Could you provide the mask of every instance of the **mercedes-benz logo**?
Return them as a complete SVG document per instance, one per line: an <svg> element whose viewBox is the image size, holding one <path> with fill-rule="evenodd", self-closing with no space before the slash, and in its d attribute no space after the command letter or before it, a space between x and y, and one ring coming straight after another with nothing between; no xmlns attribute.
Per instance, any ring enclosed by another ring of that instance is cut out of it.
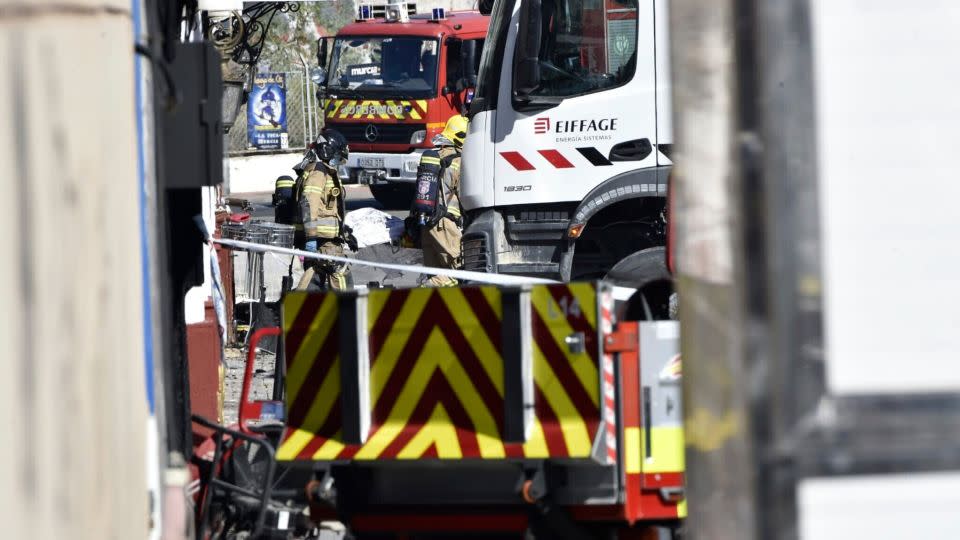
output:
<svg viewBox="0 0 960 540"><path fill-rule="evenodd" d="M365 138L370 142L376 141L379 137L379 131L377 127L373 124L369 124L365 130Z"/></svg>

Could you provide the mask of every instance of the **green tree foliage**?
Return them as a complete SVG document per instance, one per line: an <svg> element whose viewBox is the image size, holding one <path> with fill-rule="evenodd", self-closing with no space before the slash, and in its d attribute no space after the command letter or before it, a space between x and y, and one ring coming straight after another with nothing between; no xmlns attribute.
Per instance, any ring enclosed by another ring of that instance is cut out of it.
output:
<svg viewBox="0 0 960 540"><path fill-rule="evenodd" d="M316 42L319 37L332 36L345 25L353 21L356 15L356 3L352 0L331 0L325 1L300 3L300 8L297 12L277 13L271 23L260 59L258 71L269 71L274 72L302 70L301 54L308 67L314 67L316 63Z"/></svg>

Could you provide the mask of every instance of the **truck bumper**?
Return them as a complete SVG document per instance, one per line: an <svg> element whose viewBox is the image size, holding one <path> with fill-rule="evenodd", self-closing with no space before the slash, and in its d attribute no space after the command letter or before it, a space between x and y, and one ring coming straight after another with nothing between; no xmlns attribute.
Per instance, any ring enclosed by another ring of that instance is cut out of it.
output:
<svg viewBox="0 0 960 540"><path fill-rule="evenodd" d="M465 270L494 273L524 275L563 280L569 279L571 254L564 236L569 220L569 213L561 210L527 212L523 211L503 213L491 208L473 216L462 237L463 266Z"/></svg>
<svg viewBox="0 0 960 540"><path fill-rule="evenodd" d="M348 169L351 183L367 184L410 183L415 182L422 149L413 152L401 154L372 152L356 152L349 155L346 165Z"/></svg>
<svg viewBox="0 0 960 540"><path fill-rule="evenodd" d="M318 463L314 473L316 478L323 478L329 471L337 491L336 507L350 513L364 513L386 508L400 508L414 506L437 508L480 508L497 507L504 509L527 506L521 495L521 487L526 478L540 473L544 487L554 502L566 505L614 505L619 503L617 466L575 460L555 462L549 460L529 460L492 463L472 463L468 461L379 463L375 462Z"/></svg>

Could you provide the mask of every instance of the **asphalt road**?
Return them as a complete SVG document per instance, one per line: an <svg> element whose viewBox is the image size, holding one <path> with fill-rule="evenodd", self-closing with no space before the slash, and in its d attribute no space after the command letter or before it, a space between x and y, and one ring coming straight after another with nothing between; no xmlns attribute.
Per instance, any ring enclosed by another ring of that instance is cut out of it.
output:
<svg viewBox="0 0 960 540"><path fill-rule="evenodd" d="M352 265L351 272L354 284L371 286L377 283L379 286L404 288L417 286L420 274L413 272L402 272L356 265ZM420 250L395 247L388 244L380 244L363 248L356 253L348 252L348 256L368 261L410 265L422 265L422 254ZM401 219L406 218L409 212L405 210L385 210L372 196L368 187L357 185L346 185L347 199L346 204L348 212L362 208L372 207L381 210ZM272 193L255 193L234 197L247 203L246 211L251 212L251 219L272 220L274 213L271 203ZM239 204L235 205L231 203L232 211L237 212L244 210ZM265 279L279 279L279 276L266 276Z"/></svg>

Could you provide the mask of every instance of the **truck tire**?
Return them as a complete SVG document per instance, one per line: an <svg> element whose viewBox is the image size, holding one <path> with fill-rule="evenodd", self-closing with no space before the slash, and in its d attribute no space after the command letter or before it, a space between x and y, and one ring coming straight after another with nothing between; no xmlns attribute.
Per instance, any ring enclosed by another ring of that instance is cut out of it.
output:
<svg viewBox="0 0 960 540"><path fill-rule="evenodd" d="M630 298L623 315L624 320L670 320L670 297L673 292L672 277L666 266L664 247L658 246L636 252L619 261L605 276L605 281L616 286L636 288L637 292Z"/></svg>
<svg viewBox="0 0 960 540"><path fill-rule="evenodd" d="M382 184L380 185L370 185L371 195L387 210L406 210L410 208L414 193L413 185L401 184Z"/></svg>

